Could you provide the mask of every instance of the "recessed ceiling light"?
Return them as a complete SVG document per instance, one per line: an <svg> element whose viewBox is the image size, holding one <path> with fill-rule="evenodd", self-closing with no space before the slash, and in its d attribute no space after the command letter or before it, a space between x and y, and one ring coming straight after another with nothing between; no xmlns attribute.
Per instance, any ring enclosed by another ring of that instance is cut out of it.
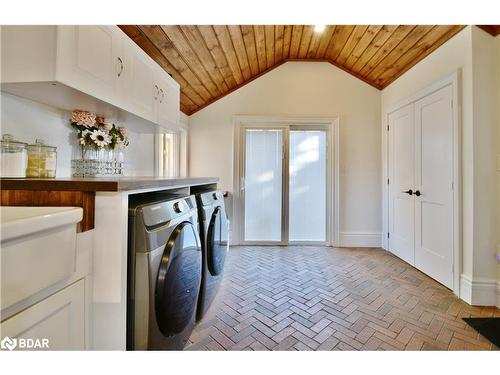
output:
<svg viewBox="0 0 500 375"><path fill-rule="evenodd" d="M315 25L314 27L314 31L318 33L319 33L323 32L326 26L324 25Z"/></svg>

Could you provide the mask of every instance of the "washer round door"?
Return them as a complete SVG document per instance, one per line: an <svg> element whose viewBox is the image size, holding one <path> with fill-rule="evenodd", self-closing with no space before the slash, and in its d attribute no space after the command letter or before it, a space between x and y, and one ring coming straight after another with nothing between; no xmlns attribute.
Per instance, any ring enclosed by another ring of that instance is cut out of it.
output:
<svg viewBox="0 0 500 375"><path fill-rule="evenodd" d="M182 222L173 231L167 243L161 259L155 291L155 297L156 317L158 326L163 335L170 336L180 333L189 325L196 309L201 279L202 267L202 255L197 232L192 223L188 222Z"/></svg>
<svg viewBox="0 0 500 375"><path fill-rule="evenodd" d="M210 273L215 276L222 273L226 256L228 249L228 238L227 222L224 211L220 206L217 206L214 211L211 217L207 233L207 263Z"/></svg>

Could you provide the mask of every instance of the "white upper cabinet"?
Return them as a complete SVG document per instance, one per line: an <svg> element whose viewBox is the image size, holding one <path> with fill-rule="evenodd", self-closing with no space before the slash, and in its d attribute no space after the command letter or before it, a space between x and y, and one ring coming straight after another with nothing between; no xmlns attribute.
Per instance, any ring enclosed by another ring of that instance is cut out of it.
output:
<svg viewBox="0 0 500 375"><path fill-rule="evenodd" d="M124 102L129 111L137 114L153 122L157 123L157 114L156 101L159 94L159 90L155 85L157 69L156 63L131 40L124 40L123 47L123 66L121 90Z"/></svg>
<svg viewBox="0 0 500 375"><path fill-rule="evenodd" d="M83 109L96 112L104 116L118 116L117 111L124 111L144 120L167 128L177 127L179 122L179 85L153 60L116 26L2 26L1 31L2 42L1 79L3 91L34 100L66 110Z"/></svg>
<svg viewBox="0 0 500 375"><path fill-rule="evenodd" d="M158 74L158 85L159 89L158 104L158 124L164 127L169 128L176 127L179 123L180 99L180 93L179 84L169 76L165 76L162 74Z"/></svg>
<svg viewBox="0 0 500 375"><path fill-rule="evenodd" d="M109 26L57 26L57 61L56 76L57 80L79 90L90 94L102 100L116 104L116 94L120 71L121 37L116 28Z"/></svg>

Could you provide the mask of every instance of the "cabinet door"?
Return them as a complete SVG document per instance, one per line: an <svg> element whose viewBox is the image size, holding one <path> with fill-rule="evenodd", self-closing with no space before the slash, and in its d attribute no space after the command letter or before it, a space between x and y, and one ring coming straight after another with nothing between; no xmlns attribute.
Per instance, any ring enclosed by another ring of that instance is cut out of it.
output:
<svg viewBox="0 0 500 375"><path fill-rule="evenodd" d="M119 60L121 44L121 37L118 29L114 26L58 26L57 58L56 77L61 82L100 99L116 105L116 90L117 80L121 67Z"/></svg>
<svg viewBox="0 0 500 375"><path fill-rule="evenodd" d="M157 102L159 95L159 89L158 85L155 81L155 74L156 68L153 61L141 50L137 46L133 45L127 41L125 45L123 77L125 88L123 93L126 98L126 105L129 111L137 115L153 122L157 122Z"/></svg>
<svg viewBox="0 0 500 375"><path fill-rule="evenodd" d="M20 346L21 340L28 341L29 338L34 341L38 340L43 344L43 339L47 339L48 347L35 347L31 349L38 350L42 349L49 350L85 350L84 303L84 280L82 279L23 311L17 314L0 324L0 330L2 333L2 337L8 336L12 339L17 339L17 346L15 350L24 349Z"/></svg>
<svg viewBox="0 0 500 375"><path fill-rule="evenodd" d="M163 71L159 76L159 81L160 92L158 100L158 121L159 125L170 128L177 128L179 121L180 94L179 85Z"/></svg>

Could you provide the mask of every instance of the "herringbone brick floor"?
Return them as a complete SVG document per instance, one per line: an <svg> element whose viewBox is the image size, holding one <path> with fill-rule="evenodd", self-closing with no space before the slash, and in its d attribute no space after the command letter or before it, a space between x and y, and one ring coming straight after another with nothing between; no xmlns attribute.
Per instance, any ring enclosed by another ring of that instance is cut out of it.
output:
<svg viewBox="0 0 500 375"><path fill-rule="evenodd" d="M194 330L186 349L191 350L486 350L497 348L462 321L461 317L476 316L500 316L500 310L489 307L473 307L456 298L452 292L383 249L354 249L319 247L295 247L231 247L227 260L224 279L219 293L207 314Z"/></svg>

